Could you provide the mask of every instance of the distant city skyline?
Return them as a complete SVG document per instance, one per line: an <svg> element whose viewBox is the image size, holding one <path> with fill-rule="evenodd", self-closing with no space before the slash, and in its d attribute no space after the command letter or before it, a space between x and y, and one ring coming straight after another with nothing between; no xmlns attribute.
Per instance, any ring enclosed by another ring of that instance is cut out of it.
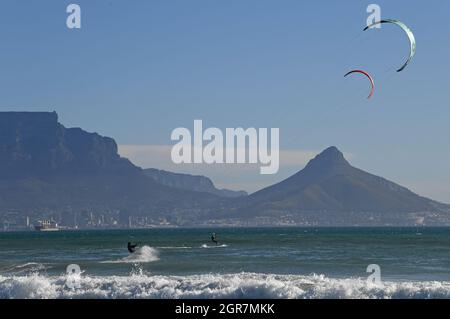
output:
<svg viewBox="0 0 450 319"><path fill-rule="evenodd" d="M445 72L450 49L447 39L450 32L449 1L415 3L404 1L351 1L320 4L316 2L234 1L221 2L151 1L30 1L24 2L5 0L0 13L0 61L2 68L0 75L0 111L56 111L62 124L68 127L79 127L116 139L121 153L137 165L205 175L212 178L217 186L252 192L281 180L303 168L307 161L328 146L336 145L355 166L397 182L424 196L450 203L450 127L447 122L450 117L448 80ZM202 119L207 127L280 127L280 172L273 176L260 176L257 167L188 165L175 166L170 161L170 132L177 127L192 127L194 119ZM363 31L368 14L365 9L372 3L380 4L382 17L402 20L412 28L417 40L417 53L411 64L401 73L394 72L408 55L408 39L395 27L383 26L381 30ZM73 2L82 7L82 29L72 31L66 27L66 6ZM367 102L368 83L358 77L342 78L346 71L363 67L374 76L376 88L373 98Z"/></svg>

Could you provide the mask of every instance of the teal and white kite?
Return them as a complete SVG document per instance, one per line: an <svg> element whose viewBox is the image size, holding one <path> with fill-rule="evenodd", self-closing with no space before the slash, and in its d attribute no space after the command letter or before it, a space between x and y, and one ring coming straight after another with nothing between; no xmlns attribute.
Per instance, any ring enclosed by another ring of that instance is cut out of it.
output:
<svg viewBox="0 0 450 319"><path fill-rule="evenodd" d="M391 23L396 25L400 27L407 35L409 39L410 43L410 54L408 59L407 60L400 69L397 70L397 72L401 72L410 62L414 56L416 51L416 43L414 35L411 29L402 22L397 20L387 19L383 20L381 20L373 23L364 28L364 31L378 24L387 23Z"/></svg>

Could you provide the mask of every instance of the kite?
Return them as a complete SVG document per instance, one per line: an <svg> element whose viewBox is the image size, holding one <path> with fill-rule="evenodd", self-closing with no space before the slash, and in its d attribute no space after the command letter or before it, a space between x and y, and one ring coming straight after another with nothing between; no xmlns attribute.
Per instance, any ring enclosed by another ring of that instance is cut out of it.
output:
<svg viewBox="0 0 450 319"><path fill-rule="evenodd" d="M372 77L370 74L362 70L352 70L344 75L344 77L346 77L351 74L355 73L359 73L364 75L370 80L371 86L371 91L368 97L366 98L370 99L373 96L375 87L373 78Z"/></svg>
<svg viewBox="0 0 450 319"><path fill-rule="evenodd" d="M364 30L365 31L370 28L378 24L387 23L391 23L396 25L400 27L407 35L409 39L410 43L410 52L409 57L407 60L397 72L401 72L410 62L414 56L416 51L416 43L414 35L411 29L402 22L397 20L387 19L383 20L381 20L374 23L365 27Z"/></svg>

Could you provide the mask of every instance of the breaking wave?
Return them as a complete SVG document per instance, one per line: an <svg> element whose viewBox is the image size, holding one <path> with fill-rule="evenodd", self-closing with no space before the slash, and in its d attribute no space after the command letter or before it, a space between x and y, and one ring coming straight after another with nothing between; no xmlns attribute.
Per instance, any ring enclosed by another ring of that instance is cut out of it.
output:
<svg viewBox="0 0 450 319"><path fill-rule="evenodd" d="M319 275L302 276L298 275L282 275L247 273L221 275L217 274L182 276L154 276L142 274L133 274L129 276L81 276L76 289L68 289L65 284L66 276L46 276L35 274L27 276L0 276L0 298L170 298L267 298L271 299L284 298L301 298L305 299L320 298L416 298L450 298L450 282L435 282L431 281L413 282L384 282L384 287L368 285L364 279L334 279Z"/></svg>
<svg viewBox="0 0 450 319"><path fill-rule="evenodd" d="M154 248L147 246L143 246L139 248L138 248L135 252L127 256L117 260L109 261L103 261L100 263L144 263L153 262L159 260L158 253L158 251Z"/></svg>

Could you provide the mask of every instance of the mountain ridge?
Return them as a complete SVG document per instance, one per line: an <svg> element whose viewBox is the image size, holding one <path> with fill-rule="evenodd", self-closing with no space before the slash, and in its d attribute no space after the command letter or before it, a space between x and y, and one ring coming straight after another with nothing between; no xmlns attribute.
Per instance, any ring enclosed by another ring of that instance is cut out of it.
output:
<svg viewBox="0 0 450 319"><path fill-rule="evenodd" d="M201 175L196 175L177 173L171 172L164 170L153 168L148 168L144 169L144 173L156 181L166 186L188 190L210 193L216 195L220 197L231 198L239 197L249 195L244 191L236 191L225 189L217 189L211 179L205 176Z"/></svg>

